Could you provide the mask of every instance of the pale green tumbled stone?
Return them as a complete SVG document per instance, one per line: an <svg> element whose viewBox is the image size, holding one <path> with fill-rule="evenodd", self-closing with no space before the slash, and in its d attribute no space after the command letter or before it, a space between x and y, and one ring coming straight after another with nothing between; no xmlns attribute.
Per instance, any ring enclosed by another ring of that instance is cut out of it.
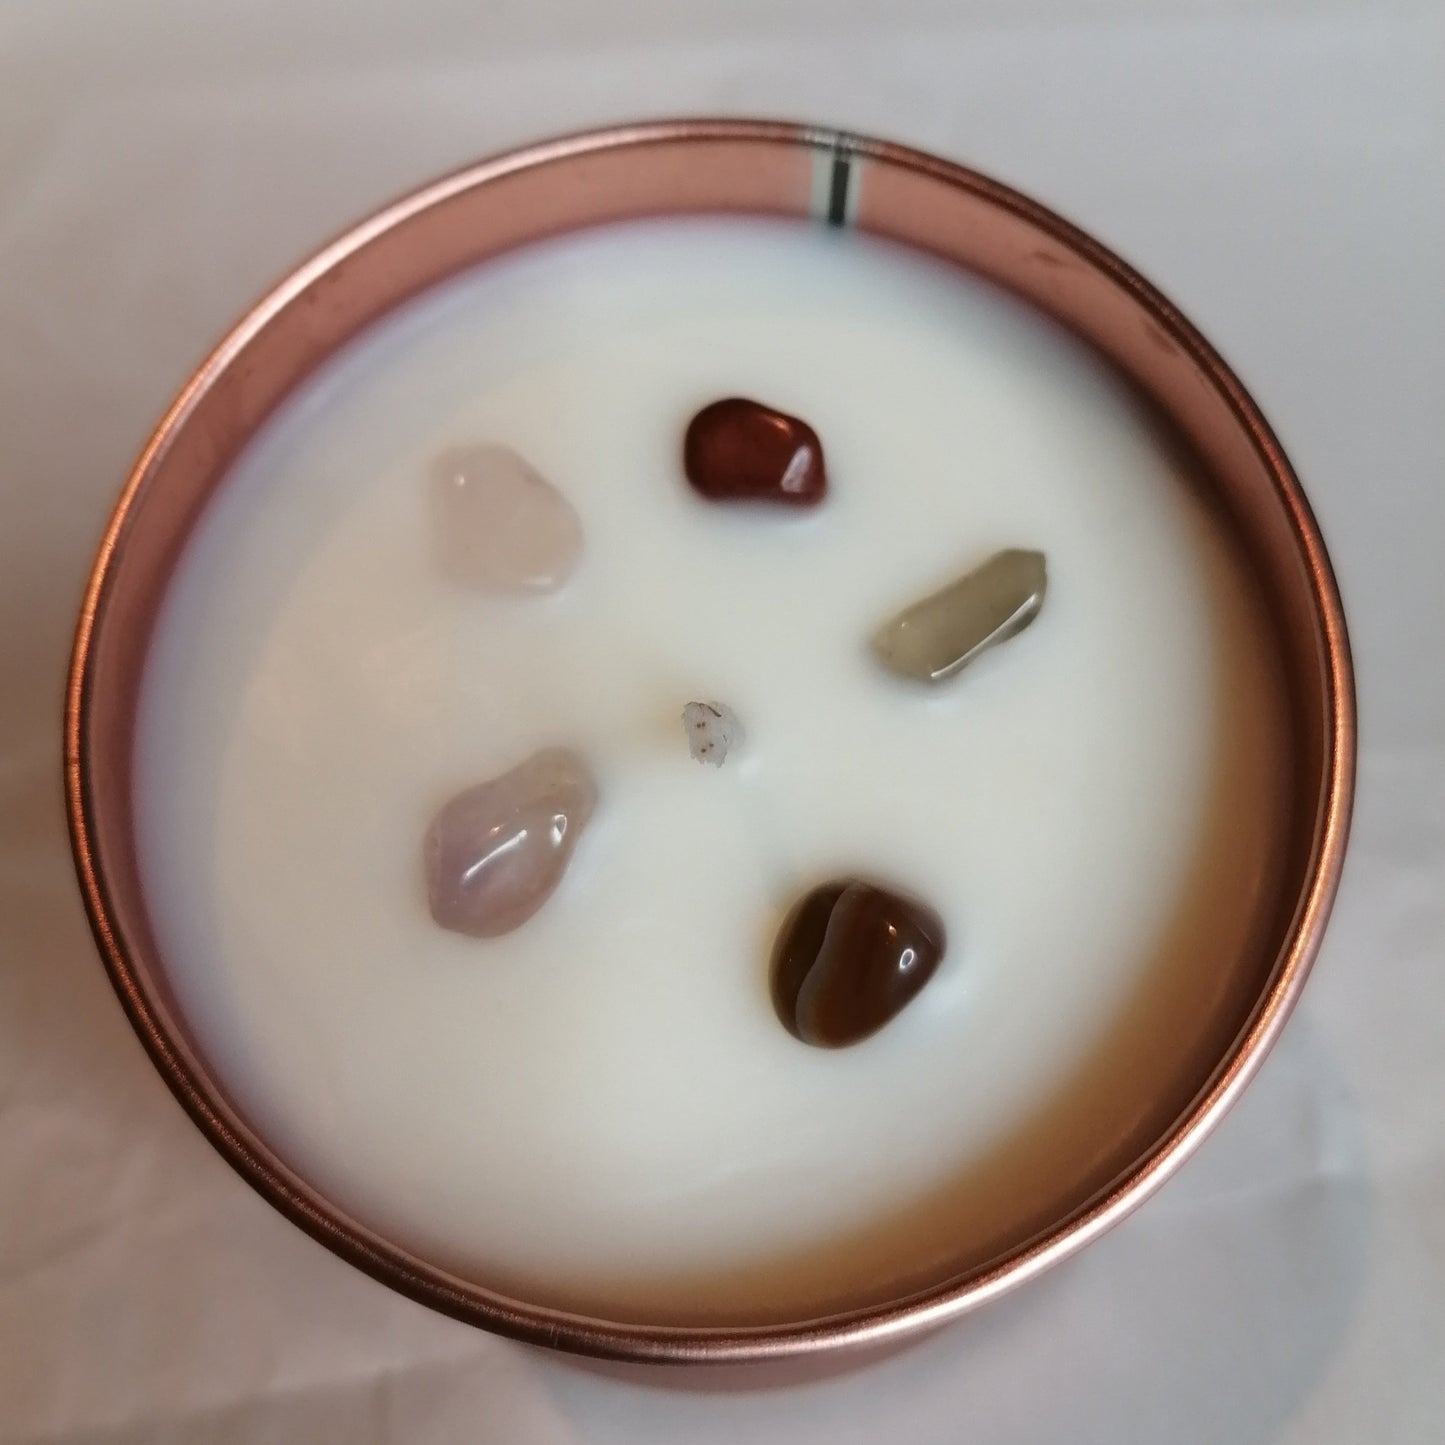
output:
<svg viewBox="0 0 1445 1445"><path fill-rule="evenodd" d="M1036 551L1010 549L997 553L981 566L896 615L872 636L872 650L888 670L907 678L935 684L949 678L986 649L1018 634L1034 620L1043 605L1047 584L1045 555Z"/></svg>

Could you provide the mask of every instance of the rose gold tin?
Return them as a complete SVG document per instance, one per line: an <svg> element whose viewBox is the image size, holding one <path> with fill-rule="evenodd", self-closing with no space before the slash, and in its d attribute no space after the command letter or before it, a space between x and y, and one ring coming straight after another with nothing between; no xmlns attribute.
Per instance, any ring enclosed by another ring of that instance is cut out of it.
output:
<svg viewBox="0 0 1445 1445"><path fill-rule="evenodd" d="M598 1357L668 1362L759 1360L894 1342L969 1311L1079 1250L1150 1196L1196 1148L1257 1070L1294 1005L1319 946L1339 878L1351 805L1356 738L1350 657L1339 595L1309 506L1278 441L1238 379L1177 309L1118 257L1045 208L974 172L899 145L791 124L700 120L634 125L557 140L484 162L427 186L367 219L306 262L246 315L187 382L137 461L103 537L80 614L65 711L65 787L76 867L99 950L130 1020L172 1091L228 1162L276 1207L332 1250L387 1284L444 1312L507 1335ZM717 1328L620 1323L536 1306L446 1274L361 1226L286 1167L230 1104L192 1041L168 991L137 874L129 787L137 687L157 605L189 530L239 450L292 388L361 329L425 287L499 253L566 230L627 218L703 212L812 217L820 224L851 225L954 261L1017 292L1091 342L1139 385L1191 445L1243 540L1271 606L1290 690L1295 765L1293 818L1277 842L1285 864L1267 935L1253 957L1229 961L1238 982L1209 1060L1184 1098L1155 1100L1149 1137L1131 1141L1126 1165L1053 1221L979 1267L883 1305L817 1319Z"/></svg>

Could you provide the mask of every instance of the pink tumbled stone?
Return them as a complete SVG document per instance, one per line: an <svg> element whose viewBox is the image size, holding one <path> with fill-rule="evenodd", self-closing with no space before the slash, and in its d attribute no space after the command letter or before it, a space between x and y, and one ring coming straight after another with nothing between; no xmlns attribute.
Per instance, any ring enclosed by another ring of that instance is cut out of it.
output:
<svg viewBox="0 0 1445 1445"><path fill-rule="evenodd" d="M477 937L495 937L515 930L535 914L556 889L567 867L578 836L593 813L597 799L596 783L584 759L567 749L551 748L540 751L509 771L458 794L439 811L426 834L423 852L432 918L445 929Z"/></svg>
<svg viewBox="0 0 1445 1445"><path fill-rule="evenodd" d="M511 448L497 445L480 445L448 449L433 460L431 480L435 550L440 569L455 581L472 588L493 593L533 593L554 591L563 585L576 566L583 545L580 517L564 495Z"/></svg>

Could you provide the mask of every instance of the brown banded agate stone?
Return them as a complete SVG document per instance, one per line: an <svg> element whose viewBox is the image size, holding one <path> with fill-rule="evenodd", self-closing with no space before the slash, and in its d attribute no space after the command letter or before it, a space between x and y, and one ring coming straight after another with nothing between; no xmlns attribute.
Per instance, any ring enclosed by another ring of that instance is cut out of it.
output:
<svg viewBox="0 0 1445 1445"><path fill-rule="evenodd" d="M752 400L731 397L706 406L693 417L684 436L684 469L690 485L702 496L715 501L758 501L794 506L810 506L822 501L827 485L822 446L816 433L806 422Z"/></svg>
<svg viewBox="0 0 1445 1445"><path fill-rule="evenodd" d="M802 1042L821 1047L838 1048L861 1041L887 1024L915 997L935 971L945 952L946 940L942 919L926 904L864 881L842 879L813 888L793 909L780 930L773 955L771 985L774 1006L782 1023Z"/></svg>

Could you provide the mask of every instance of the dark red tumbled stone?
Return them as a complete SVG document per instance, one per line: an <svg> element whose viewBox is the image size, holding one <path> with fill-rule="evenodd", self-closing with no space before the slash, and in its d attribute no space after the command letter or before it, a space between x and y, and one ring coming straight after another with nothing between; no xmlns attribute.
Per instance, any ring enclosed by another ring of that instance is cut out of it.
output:
<svg viewBox="0 0 1445 1445"><path fill-rule="evenodd" d="M827 485L822 448L816 432L805 422L757 402L741 398L729 398L712 403L697 413L689 424L684 441L684 470L693 488L709 500L765 501L795 506L816 505L824 496Z"/></svg>
<svg viewBox="0 0 1445 1445"><path fill-rule="evenodd" d="M840 880L813 889L795 906L780 930L774 952L771 984L774 1005L783 1024L803 1042L822 1047L841 1047L863 1040L894 1018L926 984L944 955L946 940L942 919L925 904L861 880Z"/></svg>

